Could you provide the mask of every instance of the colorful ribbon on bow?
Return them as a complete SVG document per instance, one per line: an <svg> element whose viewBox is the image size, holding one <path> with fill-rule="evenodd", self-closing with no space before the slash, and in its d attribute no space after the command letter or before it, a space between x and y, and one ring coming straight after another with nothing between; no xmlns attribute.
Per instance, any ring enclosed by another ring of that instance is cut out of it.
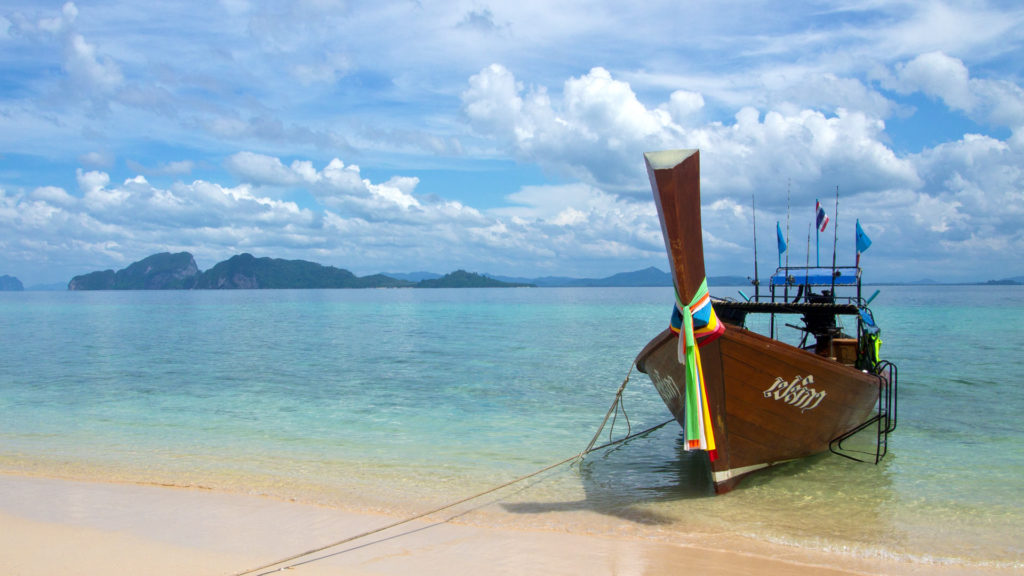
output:
<svg viewBox="0 0 1024 576"><path fill-rule="evenodd" d="M685 439L686 450L700 449L708 451L712 461L716 459L717 454L701 361L699 347L717 339L725 330L724 324L719 321L713 309L705 278L689 304L683 304L677 289L676 294L676 303L671 322L671 330L679 335L678 359L685 367L684 425Z"/></svg>

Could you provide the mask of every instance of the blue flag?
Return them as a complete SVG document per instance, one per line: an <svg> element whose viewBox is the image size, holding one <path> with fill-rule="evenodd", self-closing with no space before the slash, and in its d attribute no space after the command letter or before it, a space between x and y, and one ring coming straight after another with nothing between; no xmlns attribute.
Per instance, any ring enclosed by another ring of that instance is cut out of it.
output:
<svg viewBox="0 0 1024 576"><path fill-rule="evenodd" d="M871 245L871 241L862 228L858 219L856 222L856 250L858 254L867 250Z"/></svg>
<svg viewBox="0 0 1024 576"><path fill-rule="evenodd" d="M787 247L779 222L777 222L777 233L778 251L780 255L786 252Z"/></svg>

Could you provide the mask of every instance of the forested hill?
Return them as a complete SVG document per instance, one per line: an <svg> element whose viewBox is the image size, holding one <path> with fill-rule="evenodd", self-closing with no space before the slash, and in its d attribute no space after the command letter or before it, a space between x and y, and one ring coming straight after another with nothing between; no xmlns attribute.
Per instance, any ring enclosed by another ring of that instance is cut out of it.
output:
<svg viewBox="0 0 1024 576"><path fill-rule="evenodd" d="M359 277L347 270L302 260L288 260L263 257L259 258L247 253L237 255L217 264L205 272L199 270L193 257L189 252L155 254L117 271L109 270L94 272L74 277L68 284L68 290L163 290L186 289L300 289L421 287L425 288L486 287L511 287L525 284L505 282L460 270L439 278L426 280L416 283L379 274Z"/></svg>
<svg viewBox="0 0 1024 576"><path fill-rule="evenodd" d="M442 277L434 279L424 279L417 283L415 287L424 288L453 288L476 287L530 287L534 284L515 282L507 282L483 275L468 272L464 270L458 270Z"/></svg>
<svg viewBox="0 0 1024 576"><path fill-rule="evenodd" d="M194 287L199 271L193 256L188 251L175 254L167 253L156 254L134 263L118 271L110 270L98 271L72 278L68 285L68 290L141 290L164 289L188 289Z"/></svg>
<svg viewBox="0 0 1024 576"><path fill-rule="evenodd" d="M380 275L358 277L347 270L301 260L289 260L266 258L257 258L247 253L231 257L199 275L193 288L200 289L283 289L366 288L389 287L409 287L411 283Z"/></svg>

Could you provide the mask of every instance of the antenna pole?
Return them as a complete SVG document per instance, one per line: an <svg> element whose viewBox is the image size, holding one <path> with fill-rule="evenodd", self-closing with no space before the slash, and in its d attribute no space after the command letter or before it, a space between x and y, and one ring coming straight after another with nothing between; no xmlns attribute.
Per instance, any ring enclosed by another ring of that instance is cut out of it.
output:
<svg viewBox="0 0 1024 576"><path fill-rule="evenodd" d="M814 218L812 218L812 222L815 222L815 230L816 252L816 267L820 267L820 229L817 223L819 201L816 198L816 202Z"/></svg>
<svg viewBox="0 0 1024 576"><path fill-rule="evenodd" d="M815 224L808 224L807 243L807 248L805 270L805 285L807 285L808 297L809 295L810 288L809 283L809 253L810 243L811 227Z"/></svg>
<svg viewBox="0 0 1024 576"><path fill-rule="evenodd" d="M788 247L790 240L790 196L791 198L790 184L791 180L787 178L787 218L786 241ZM786 268L788 268L789 249L786 252Z"/></svg>
<svg viewBox="0 0 1024 576"><path fill-rule="evenodd" d="M833 243L832 266L832 294L835 295L836 262L838 221L839 188L838 184L836 187L835 214L835 220L833 228L834 239Z"/></svg>
<svg viewBox="0 0 1024 576"><path fill-rule="evenodd" d="M756 222L756 201L755 196L752 192L752 208L753 230L754 262L754 279L753 283L755 287L755 302L759 301L759 281L758 270L757 247Z"/></svg>

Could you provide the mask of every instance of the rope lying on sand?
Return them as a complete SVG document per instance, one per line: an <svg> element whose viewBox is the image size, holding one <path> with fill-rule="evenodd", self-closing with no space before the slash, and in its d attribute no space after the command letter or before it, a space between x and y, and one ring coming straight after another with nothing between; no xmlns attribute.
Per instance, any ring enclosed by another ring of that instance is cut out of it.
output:
<svg viewBox="0 0 1024 576"><path fill-rule="evenodd" d="M232 574L232 576L245 576L259 572L283 570L292 566L283 566L274 570L272 568L348 543L394 528L471 501L534 477L571 462L582 460L587 454L607 448L650 433L670 423L673 418L636 434L628 434L622 438L595 447L597 440L611 416L617 414L622 405L621 398L633 370L631 366L597 432L586 448L580 453L530 473L475 494L416 515L315 548L253 568Z"/></svg>

